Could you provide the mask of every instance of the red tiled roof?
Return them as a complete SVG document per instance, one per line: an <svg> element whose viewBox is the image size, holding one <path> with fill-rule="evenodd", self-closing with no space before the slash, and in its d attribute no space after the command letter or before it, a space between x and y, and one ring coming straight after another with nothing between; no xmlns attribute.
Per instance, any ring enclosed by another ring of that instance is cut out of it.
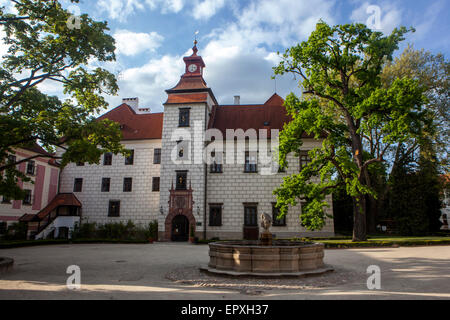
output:
<svg viewBox="0 0 450 320"><path fill-rule="evenodd" d="M249 129L254 129L258 131L260 129L275 129L282 130L285 123L289 122L291 118L287 113L285 107L283 106L284 100L276 94L274 94L263 105L228 105L214 106L212 112L208 128L217 128L223 133L225 138L226 129L242 129L245 131Z"/></svg>
<svg viewBox="0 0 450 320"><path fill-rule="evenodd" d="M168 99L165 104L189 103L191 103L207 102L207 93L201 93L197 94L169 94Z"/></svg>
<svg viewBox="0 0 450 320"><path fill-rule="evenodd" d="M34 152L39 154L46 155L52 155L49 153L36 143L34 143L34 145L30 147L22 147L23 149Z"/></svg>
<svg viewBox="0 0 450 320"><path fill-rule="evenodd" d="M193 77L182 76L180 80L175 87L165 91L180 91L184 90L201 89L208 89L207 85L202 76L191 76Z"/></svg>
<svg viewBox="0 0 450 320"><path fill-rule="evenodd" d="M103 115L98 118L99 120L106 119L120 123L122 127L123 140L131 140L154 139L161 139L162 135L163 117L163 113L136 114L132 108L126 104L122 104Z"/></svg>
<svg viewBox="0 0 450 320"><path fill-rule="evenodd" d="M18 219L21 222L26 222L39 221L40 219L38 218L36 214L25 214Z"/></svg>
<svg viewBox="0 0 450 320"><path fill-rule="evenodd" d="M39 219L43 219L50 213L55 209L60 206L71 206L82 207L81 203L76 197L73 193L63 193L56 195L50 203L36 215Z"/></svg>
<svg viewBox="0 0 450 320"><path fill-rule="evenodd" d="M34 152L35 153L40 154L44 157L47 157L55 155L48 152L39 145L36 143L34 143L34 145L29 147L27 146L21 147L21 149L22 149ZM50 159L46 162L50 165L58 167L60 166L56 161L55 159Z"/></svg>

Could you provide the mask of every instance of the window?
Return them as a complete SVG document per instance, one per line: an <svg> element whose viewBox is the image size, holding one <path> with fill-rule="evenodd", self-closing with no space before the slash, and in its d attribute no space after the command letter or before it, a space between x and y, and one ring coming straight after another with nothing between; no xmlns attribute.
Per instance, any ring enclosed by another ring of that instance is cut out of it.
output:
<svg viewBox="0 0 450 320"><path fill-rule="evenodd" d="M257 172L257 167L256 154L253 152L249 152L247 151L245 155L245 172Z"/></svg>
<svg viewBox="0 0 450 320"><path fill-rule="evenodd" d="M126 157L125 160L125 165L133 165L134 161L134 150L131 150L131 152L130 156Z"/></svg>
<svg viewBox="0 0 450 320"><path fill-rule="evenodd" d="M306 166L312 161L308 154L308 151L301 151L300 154L300 170L301 170Z"/></svg>
<svg viewBox="0 0 450 320"><path fill-rule="evenodd" d="M26 190L25 188L24 192L25 190L25 197L23 201L23 204L26 205L31 205L32 203L32 191L30 190Z"/></svg>
<svg viewBox="0 0 450 320"><path fill-rule="evenodd" d="M7 222L0 222L0 234L5 234L7 230Z"/></svg>
<svg viewBox="0 0 450 320"><path fill-rule="evenodd" d="M223 172L222 168L222 164L221 164L214 162L211 164L210 165L210 172L213 173L221 173Z"/></svg>
<svg viewBox="0 0 450 320"><path fill-rule="evenodd" d="M120 215L120 201L116 201L110 200L109 203L108 216L111 217L119 217Z"/></svg>
<svg viewBox="0 0 450 320"><path fill-rule="evenodd" d="M112 165L112 153L106 153L104 154L103 165L107 166L105 165Z"/></svg>
<svg viewBox="0 0 450 320"><path fill-rule="evenodd" d="M210 204L210 211L209 222L209 226L222 226L222 204Z"/></svg>
<svg viewBox="0 0 450 320"><path fill-rule="evenodd" d="M102 178L102 181L101 192L109 192L110 190L110 180L112 179L108 178Z"/></svg>
<svg viewBox="0 0 450 320"><path fill-rule="evenodd" d="M190 110L189 108L181 108L183 109L179 109L179 127L187 127L189 126L189 122Z"/></svg>
<svg viewBox="0 0 450 320"><path fill-rule="evenodd" d="M158 149L154 149L154 158L153 163L156 164L160 164L161 162L161 150L159 147Z"/></svg>
<svg viewBox="0 0 450 320"><path fill-rule="evenodd" d="M181 140L177 141L177 156L179 160L188 160L189 150L189 141L186 141Z"/></svg>
<svg viewBox="0 0 450 320"><path fill-rule="evenodd" d="M35 161L28 161L27 166L27 174L32 175L36 174L35 173Z"/></svg>
<svg viewBox="0 0 450 320"><path fill-rule="evenodd" d="M272 206L272 225L275 226L286 226L286 216L284 216L280 219L278 219L279 212L280 214L279 208L275 207L276 203L273 203Z"/></svg>
<svg viewBox="0 0 450 320"><path fill-rule="evenodd" d="M212 154L212 162L210 165L210 172L213 173L222 173L222 163L221 158L218 154L217 157L214 151Z"/></svg>
<svg viewBox="0 0 450 320"><path fill-rule="evenodd" d="M160 191L160 177L153 177L152 186L152 190L153 192Z"/></svg>
<svg viewBox="0 0 450 320"><path fill-rule="evenodd" d="M124 178L123 188L123 192L131 192L132 190L132 178L128 177L126 178Z"/></svg>
<svg viewBox="0 0 450 320"><path fill-rule="evenodd" d="M12 163L16 163L16 156L12 155L8 155L8 157L9 163L14 164Z"/></svg>
<svg viewBox="0 0 450 320"><path fill-rule="evenodd" d="M178 171L176 174L176 190L186 190L187 188L187 171Z"/></svg>
<svg viewBox="0 0 450 320"><path fill-rule="evenodd" d="M255 205L246 205L244 208L244 222L245 226L257 226L257 206Z"/></svg>
<svg viewBox="0 0 450 320"><path fill-rule="evenodd" d="M83 178L75 178L74 183L74 187L73 192L82 192L82 190Z"/></svg>

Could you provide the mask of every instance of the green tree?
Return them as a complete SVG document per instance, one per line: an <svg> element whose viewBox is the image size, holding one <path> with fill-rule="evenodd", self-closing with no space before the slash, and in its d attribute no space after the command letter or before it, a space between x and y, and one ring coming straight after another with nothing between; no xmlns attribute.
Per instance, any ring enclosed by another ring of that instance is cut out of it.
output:
<svg viewBox="0 0 450 320"><path fill-rule="evenodd" d="M393 175L399 166L408 166L405 170L420 170L424 163L429 162L439 171L448 172L448 161L450 129L450 110L449 106L450 78L450 64L442 54L433 55L423 49L415 50L410 44L400 56L386 63L380 76L384 87L389 88L396 79L406 77L417 80L424 88L424 93L428 101L425 107L430 111L427 115L431 118L427 122L431 124L430 128L425 127L420 137L414 136L400 143L391 145L386 152L386 157L389 177ZM368 212L369 230L374 231L376 217L380 214L379 210L384 207L388 196L393 194L391 188L396 188L395 183L400 183L403 188L409 188L413 192L417 191L414 184L405 184L399 179L391 179L390 183L380 180L381 186L377 192L378 198L368 196ZM370 139L375 142L371 144L371 152L375 153L384 148L383 134L375 127L370 133ZM430 208L429 212L432 217L434 211ZM434 190L433 183L428 190Z"/></svg>
<svg viewBox="0 0 450 320"><path fill-rule="evenodd" d="M302 136L304 132L318 138L325 136L321 147L308 151L312 161L298 173L285 178L283 183L275 192L282 215L285 214L289 205L296 205L299 199L306 200L306 205L300 216L303 225L311 230L321 229L325 222L326 195L343 185L353 200L354 206L353 241L366 240L366 195L377 196L371 185L370 171L373 166L386 161L384 157L388 147L420 135L427 119L426 115L428 111L423 108L425 100L423 89L417 81L406 77L395 79L389 88L382 87L380 76L384 63L392 58L393 53L409 30L403 27L393 31L391 35L385 36L379 32L374 32L362 24L337 25L332 27L321 21L317 25L308 40L287 50L284 54L281 62L275 69L275 74L292 73L300 78L299 85L303 90L303 96L299 98L292 92L286 99L285 106L292 119L284 128L280 135L280 166L287 166L286 155L292 152L298 154L302 144ZM385 148L374 153L370 152L370 133L376 127L382 134Z"/></svg>
<svg viewBox="0 0 450 320"><path fill-rule="evenodd" d="M402 158L413 154L412 161L417 164L420 158L418 150L429 151L428 155L424 154L421 155L430 158L437 155L438 164L444 171L448 171L448 161L450 134L450 62L441 54L434 55L424 49L416 50L409 44L401 55L393 61L388 61L384 67L381 76L381 80L385 88L391 86L395 79L406 77L413 79L418 80L425 90L424 94L427 98L426 108L430 111L429 115L432 122L432 130L424 130L424 135L419 139L411 139L397 145L392 148L392 166L395 167L398 162L402 162ZM432 147L420 148L425 144L432 144Z"/></svg>
<svg viewBox="0 0 450 320"><path fill-rule="evenodd" d="M424 150L432 145L427 143L422 149L418 162L418 168L412 155L402 161L405 161L397 165L391 175L389 182L389 190L387 211L389 218L395 221L396 228L401 234L410 235L422 235L432 232L440 231L441 223L439 219L441 215L440 207L441 207L440 195L442 187L439 177L437 161L436 157L429 157L433 150Z"/></svg>
<svg viewBox="0 0 450 320"><path fill-rule="evenodd" d="M10 48L1 61L0 78L0 173L0 194L16 199L24 196L17 184L18 179L29 180L24 174L17 170L17 165L30 159L14 160L7 157L14 154L17 148L28 147L38 143L52 153L43 157L58 159L63 166L70 162L81 162L98 163L101 154L107 151L115 153L127 153L120 143L121 135L119 125L108 120L96 121L93 115L108 106L102 94L116 94L118 89L115 76L103 68L89 69L89 62L96 59L101 62L115 61L115 50L114 39L106 33L108 30L106 22L96 22L86 15L79 16L79 23L73 23L71 14L57 1L27 0L14 0L15 12L6 12L5 7L0 7L0 27L7 34L3 41ZM60 85L65 96L63 100L55 96L50 96L41 91L39 86L50 81ZM64 154L58 157L54 152L58 146L65 150Z"/></svg>

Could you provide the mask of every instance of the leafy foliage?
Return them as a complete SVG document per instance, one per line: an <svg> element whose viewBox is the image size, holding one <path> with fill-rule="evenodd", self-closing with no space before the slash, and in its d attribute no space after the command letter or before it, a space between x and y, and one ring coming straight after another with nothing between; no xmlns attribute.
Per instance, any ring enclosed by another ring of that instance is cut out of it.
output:
<svg viewBox="0 0 450 320"><path fill-rule="evenodd" d="M16 12L9 13L0 7L0 25L7 35L3 40L9 49L1 62L0 77L0 131L5 134L0 135L0 171L6 175L0 175L0 193L10 198L18 199L24 195L17 186L17 179L27 180L17 168L18 164L29 160L33 157L12 162L6 161L8 155L14 154L16 149L31 147L37 142L51 153L43 156L60 160L63 166L70 162L81 162L98 163L103 152L126 153L120 142L121 136L119 125L108 120L98 121L92 116L109 106L102 94L116 94L118 89L114 75L101 68L92 69L88 65L90 61L109 62L115 60L114 49L114 39L106 33L108 30L106 22L96 22L86 15L80 16L80 28L69 28L66 23L71 15L58 1L14 0ZM65 96L65 100L43 93L40 89L44 83L53 83L61 86L61 91ZM61 155L53 153L58 146L66 152Z"/></svg>
<svg viewBox="0 0 450 320"><path fill-rule="evenodd" d="M126 222L128 223L120 222L101 224L85 222L75 228L72 236L74 240L81 239L102 239L104 240L141 241L147 240L151 237L157 240L157 222L152 222L146 227L140 225L136 225L130 220ZM155 232L155 225L156 227L156 236L154 236Z"/></svg>
<svg viewBox="0 0 450 320"><path fill-rule="evenodd" d="M409 30L403 27L393 31L391 35L385 36L379 32L374 32L362 24L337 25L332 27L321 21L316 26L316 30L312 32L308 40L289 49L283 54L283 59L275 69L275 74L291 73L299 77L299 85L303 90L303 96L299 98L293 92L286 98L285 105L293 120L285 126L280 135L280 165L284 167L287 163L286 157L291 151L298 155L303 142L302 134L306 133L315 138L323 138L322 147L309 151L312 161L297 174L285 178L283 184L275 192L281 212L285 214L289 206L296 205L299 199L306 200L306 206L301 215L302 224L311 231L322 228L325 222L326 195L332 193L333 189L344 186L347 194L351 196L355 204L353 240L366 240L366 195L377 196L371 185L370 172L376 164L384 162L387 149L391 146L422 135L424 127L431 128L427 111L423 106L426 101L423 88L417 80L404 77L395 79L389 87L383 87L380 76L384 63L392 59L393 52L398 48L398 44ZM370 139L372 130L377 130L385 147L373 153L366 147L375 141Z"/></svg>
<svg viewBox="0 0 450 320"><path fill-rule="evenodd" d="M439 231L441 224L439 220L441 213L440 209L441 205L440 198L440 192L442 188L437 171L437 162L429 160L426 156L422 156L419 161L419 170L414 170L413 166L405 164L397 166L395 171L391 175L389 183L388 210L389 218L394 219L398 232L405 235L422 235L434 232Z"/></svg>

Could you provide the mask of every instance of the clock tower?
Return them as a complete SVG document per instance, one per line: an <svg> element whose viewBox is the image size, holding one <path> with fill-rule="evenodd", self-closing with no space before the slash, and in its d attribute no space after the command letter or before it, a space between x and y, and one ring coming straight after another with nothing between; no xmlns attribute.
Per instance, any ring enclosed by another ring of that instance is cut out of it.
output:
<svg viewBox="0 0 450 320"><path fill-rule="evenodd" d="M202 77L203 75L203 69L205 66L204 62L202 58L202 57L197 55L198 50L196 46L197 42L195 40L193 49L193 53L191 56L182 58L184 61L186 66L185 73L182 77Z"/></svg>
<svg viewBox="0 0 450 320"><path fill-rule="evenodd" d="M159 230L162 238L169 241L186 240L192 229L197 237L203 238L205 229L206 218L206 183L207 167L203 160L203 150L205 142L205 133L213 105L219 105L212 91L207 85L203 77L203 71L205 64L202 57L198 55L197 42L195 40L192 55L184 58L185 70L176 86L165 91L169 95L164 105L164 113L162 139L160 183L160 195L161 213L159 221Z"/></svg>

